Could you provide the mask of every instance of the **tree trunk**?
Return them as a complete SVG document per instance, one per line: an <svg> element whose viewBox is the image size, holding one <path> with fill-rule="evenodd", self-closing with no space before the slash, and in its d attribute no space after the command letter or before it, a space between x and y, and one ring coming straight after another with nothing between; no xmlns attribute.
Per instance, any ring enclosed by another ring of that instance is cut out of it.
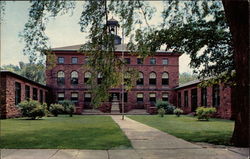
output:
<svg viewBox="0 0 250 159"><path fill-rule="evenodd" d="M235 95L236 95L232 103L234 108L235 120L235 126L232 138L233 145L240 146L246 147L249 146L250 135L249 130L250 117L249 110L249 99L250 95L249 90L250 86L249 81L249 49L249 22L250 6L248 0L222 0L224 6L225 12L233 39L234 55L235 64L236 68L236 83L237 83Z"/></svg>

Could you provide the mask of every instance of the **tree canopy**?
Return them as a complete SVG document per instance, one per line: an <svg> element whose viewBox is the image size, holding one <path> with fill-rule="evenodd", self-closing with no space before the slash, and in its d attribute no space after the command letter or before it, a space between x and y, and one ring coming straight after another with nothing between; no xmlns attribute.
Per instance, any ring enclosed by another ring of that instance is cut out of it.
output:
<svg viewBox="0 0 250 159"><path fill-rule="evenodd" d="M98 74L102 75L103 81L99 86L92 80L93 104L98 105L108 97L107 89L120 86L123 77L123 73L128 72L132 80L128 84L130 89L137 77L136 70L126 67L124 62L115 56L114 52L115 48L114 41L114 36L107 31L107 22L112 14L119 18L125 35L131 39L128 45L128 49L134 54L143 57L154 54L156 50L161 48L162 44L166 46L165 50L170 50L174 52L186 53L190 55L191 60L190 67L195 69L201 79L203 77L217 76L222 73L226 74L230 76L234 66L232 54L231 37L226 21L222 3L218 1L164 1L165 7L162 14L164 21L157 27L152 27L148 25L148 21L152 16L156 10L150 6L148 2L137 0L124 1L120 0L117 1L113 0L109 1L105 0L95 1L90 0L85 1L79 23L81 27L81 31L89 33L88 37L89 41L82 46L81 51L86 53L89 57L88 66L93 72L92 78L96 78ZM29 13L29 19L21 36L26 43L24 53L30 56L31 61L36 61L38 52L42 53L42 50L49 50L48 39L44 32L50 17L55 17L59 14L65 14L73 11L76 2L70 1L31 1L31 7ZM145 23L146 27L135 28L135 24L142 24ZM125 66L124 72L120 71Z"/></svg>

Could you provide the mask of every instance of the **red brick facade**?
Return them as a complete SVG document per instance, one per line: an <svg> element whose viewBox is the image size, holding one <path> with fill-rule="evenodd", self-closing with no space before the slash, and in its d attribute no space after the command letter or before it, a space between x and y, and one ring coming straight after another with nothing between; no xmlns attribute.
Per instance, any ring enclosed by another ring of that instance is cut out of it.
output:
<svg viewBox="0 0 250 159"><path fill-rule="evenodd" d="M130 62L129 67L132 67L143 73L143 85L135 86L132 90L127 93L127 102L125 102L125 112L135 108L140 109L146 109L150 106L149 95L151 93L156 93L156 100L161 100L164 93L168 94L168 98L169 102L174 103L174 89L178 84L179 64L178 59L180 54L176 53L164 52L157 52L154 56L145 58L142 64L137 64L137 57L133 56L126 52L124 58L129 58ZM89 86L84 83L84 73L88 70L84 67L85 61L86 56L84 54L77 52L77 49L73 50L73 49L68 50L58 49L53 50L57 58L64 58L64 63L62 64L57 63L53 69L46 69L46 82L48 86L52 88L53 100L58 102L58 93L64 93L64 99L70 100L72 92L78 92L77 112L80 113L85 109L90 108L89 103L84 101L84 93L89 92ZM59 71L63 71L65 75L65 84L61 85L57 84L57 74ZM72 85L70 77L72 71L78 71L78 85ZM152 71L156 74L156 85L149 85L149 76ZM166 85L162 85L162 76L164 72L168 73L168 77L169 83ZM109 93L117 93L118 98L121 97L121 91L120 87L115 89L111 89ZM106 103L104 108L101 107L100 109L105 112L110 110L111 104ZM143 93L143 102L137 102L137 93ZM72 57L78 57L78 64L72 64ZM156 62L155 64L150 64L150 58L154 58ZM121 56L121 52L117 51L117 56ZM167 59L167 63L163 64L163 61Z"/></svg>
<svg viewBox="0 0 250 159"><path fill-rule="evenodd" d="M33 95L33 89L34 87L37 91L37 100L41 102L41 100L46 103L46 98L48 91L48 87L45 86L32 81L14 73L7 71L2 71L0 72L1 82L1 89L0 94L1 100L0 98L1 112L1 118L7 118L16 117L20 116L20 112L17 105L16 100L16 83L21 87L20 92L20 101L24 101L26 97L25 92L25 86L29 86L30 90L30 96L32 99ZM40 93L44 94L41 97ZM42 97L43 99L40 98Z"/></svg>
<svg viewBox="0 0 250 159"><path fill-rule="evenodd" d="M217 109L217 113L215 115L216 117L229 119L230 118L232 113L231 106L231 97L232 95L231 88L222 84L218 85L219 91L219 104L217 105L216 106L214 102L213 104L214 96L214 87L212 86L206 88L206 105L202 104L202 88L198 87L199 82L195 82L194 84L186 85L182 87L182 86L177 87L176 90L176 95L177 99L175 105L181 108L186 113L194 112L195 108L199 106L215 107ZM188 105L185 105L185 91L189 92L188 93ZM196 90L195 89L197 90L197 96L196 100L197 104L196 105L194 101L196 95L192 94L192 90ZM193 101L192 99L193 96Z"/></svg>

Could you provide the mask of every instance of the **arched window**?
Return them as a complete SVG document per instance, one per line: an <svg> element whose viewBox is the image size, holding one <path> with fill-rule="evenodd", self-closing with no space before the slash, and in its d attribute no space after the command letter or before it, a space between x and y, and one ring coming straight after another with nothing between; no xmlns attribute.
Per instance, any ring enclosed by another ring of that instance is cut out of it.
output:
<svg viewBox="0 0 250 159"><path fill-rule="evenodd" d="M162 75L162 85L169 85L169 76L167 72L164 72Z"/></svg>
<svg viewBox="0 0 250 159"><path fill-rule="evenodd" d="M139 72L139 79L137 81L137 85L143 85L144 83L144 77L142 76L144 76L142 72Z"/></svg>
<svg viewBox="0 0 250 159"><path fill-rule="evenodd" d="M149 84L152 85L156 85L156 73L152 72L151 72L149 76Z"/></svg>
<svg viewBox="0 0 250 159"><path fill-rule="evenodd" d="M75 84L74 85L78 84L78 72L74 71L72 72L71 73L71 84Z"/></svg>
<svg viewBox="0 0 250 159"><path fill-rule="evenodd" d="M87 83L88 81L91 77L91 72L87 72L89 71L85 72L84 77L84 83Z"/></svg>
<svg viewBox="0 0 250 159"><path fill-rule="evenodd" d="M102 80L102 74L100 73L98 73L97 80L97 84L101 84Z"/></svg>
<svg viewBox="0 0 250 159"><path fill-rule="evenodd" d="M162 96L162 101L168 101L168 93L163 93Z"/></svg>
<svg viewBox="0 0 250 159"><path fill-rule="evenodd" d="M57 84L65 84L65 75L63 71L59 71L57 74Z"/></svg>

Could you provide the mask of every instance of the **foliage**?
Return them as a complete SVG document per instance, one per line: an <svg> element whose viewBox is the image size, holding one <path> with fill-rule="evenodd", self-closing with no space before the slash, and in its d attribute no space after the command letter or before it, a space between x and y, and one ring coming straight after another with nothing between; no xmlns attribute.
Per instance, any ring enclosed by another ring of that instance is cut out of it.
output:
<svg viewBox="0 0 250 159"><path fill-rule="evenodd" d="M64 111L64 107L60 104L51 104L50 107L50 111L54 116L58 116L58 114L62 113Z"/></svg>
<svg viewBox="0 0 250 159"><path fill-rule="evenodd" d="M36 82L43 84L45 84L45 68L44 64L40 63L34 64L36 63L25 63L21 61L20 61L18 66L12 64L6 65L1 66L1 70L8 70L12 72L16 73L29 79Z"/></svg>
<svg viewBox="0 0 250 159"><path fill-rule="evenodd" d="M234 121L222 119L212 118L211 117L210 122L198 122L196 117L186 116L188 115L183 115L179 117L177 117L174 115L168 115L167 118L160 118L156 115L145 116L132 115L127 117L132 118L132 119L150 126L160 130L167 133L191 142L203 142L210 143L218 145L231 145L230 140L231 137L233 132L234 125Z"/></svg>
<svg viewBox="0 0 250 159"><path fill-rule="evenodd" d="M45 120L38 120L36 121L32 120L14 119L1 120L1 131L0 135L1 141L0 148L21 149L82 149L105 150L115 148L130 148L132 147L130 142L125 135L121 130L118 125L114 122L110 116L101 116L103 115L91 116L75 115L74 117L70 118L64 115L60 115L57 117L46 117Z"/></svg>
<svg viewBox="0 0 250 159"><path fill-rule="evenodd" d="M159 110L158 108L158 113L160 117L164 117L165 111L165 109L164 108L160 108Z"/></svg>
<svg viewBox="0 0 250 159"><path fill-rule="evenodd" d="M70 115L71 118L73 115L73 114L75 107L74 103L69 100L64 100L59 103L62 105L63 109L63 113L66 113Z"/></svg>
<svg viewBox="0 0 250 159"><path fill-rule="evenodd" d="M174 109L174 113L178 118L183 112L183 110L182 110L178 108Z"/></svg>
<svg viewBox="0 0 250 159"><path fill-rule="evenodd" d="M159 100L156 102L156 106L158 109L163 108L165 110L166 114L173 114L173 112L175 108L176 107L172 105L167 101L163 101Z"/></svg>
<svg viewBox="0 0 250 159"><path fill-rule="evenodd" d="M198 107L196 110L196 115L197 113L198 120L207 120L208 122L209 119L213 114L214 113L216 112L216 108L210 107Z"/></svg>
<svg viewBox="0 0 250 159"><path fill-rule="evenodd" d="M194 73L198 73L198 78L202 79L209 77L220 78L221 81L225 78L216 77L223 73L232 80L231 73L235 68L233 59L232 44L232 38L227 25L222 3L218 1L210 1L206 0L202 1L182 1L177 0L173 1L163 1L166 5L163 13L164 21L161 28L147 29L138 29L135 39L137 48L146 47L149 52L154 52L163 45L166 45L165 50L170 50L174 53L186 53L191 57L190 67L194 69Z"/></svg>
<svg viewBox="0 0 250 159"><path fill-rule="evenodd" d="M184 72L180 74L179 75L179 84L183 84L188 82L193 81L198 79L197 75L188 73L189 72Z"/></svg>
<svg viewBox="0 0 250 159"><path fill-rule="evenodd" d="M43 118L41 117L45 116L46 105L45 104L41 105L38 101L32 100L26 100L24 101L23 101L18 105L21 111L23 116L26 117L28 117L34 120L34 119Z"/></svg>

